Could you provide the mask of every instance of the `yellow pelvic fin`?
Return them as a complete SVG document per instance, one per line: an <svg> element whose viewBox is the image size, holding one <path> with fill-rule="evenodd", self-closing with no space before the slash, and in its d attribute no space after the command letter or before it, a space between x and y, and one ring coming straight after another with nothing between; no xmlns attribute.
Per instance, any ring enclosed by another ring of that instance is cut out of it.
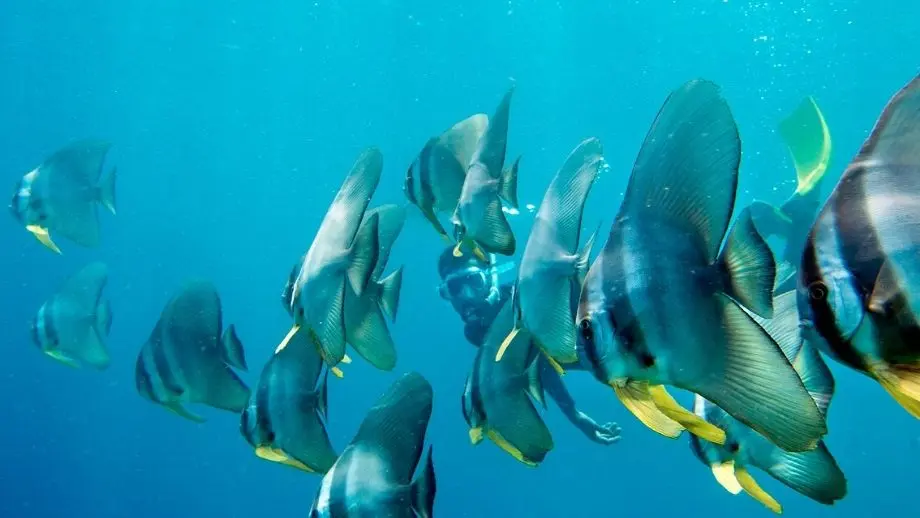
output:
<svg viewBox="0 0 920 518"><path fill-rule="evenodd" d="M29 225L25 227L38 241L51 250L61 255L62 253L58 246L52 240L49 232L46 228L36 225Z"/></svg>
<svg viewBox="0 0 920 518"><path fill-rule="evenodd" d="M508 348L522 328L515 327L505 338L501 344L495 357L495 362L500 362L502 359Z"/></svg>
<svg viewBox="0 0 920 518"><path fill-rule="evenodd" d="M673 438L679 437L684 428L681 424L668 417L659 410L653 402L648 390L648 384L644 382L630 381L624 384L615 381L610 383L622 404L637 418L646 426L652 430L666 437Z"/></svg>
<svg viewBox="0 0 920 518"><path fill-rule="evenodd" d="M718 445L724 445L727 436L724 431L681 406L677 402L667 391L663 385L649 386L649 394L655 405L664 415L679 423L693 434L703 439Z"/></svg>
<svg viewBox="0 0 920 518"><path fill-rule="evenodd" d="M260 446L255 449L256 455L262 459L283 464L289 466L311 473L316 473L316 471L297 460L292 458L285 452L279 449L266 446Z"/></svg>
<svg viewBox="0 0 920 518"><path fill-rule="evenodd" d="M783 510L781 505L768 493L760 487L758 483L753 478L743 467L735 467L734 474L741 486L746 493L776 514L782 514Z"/></svg>
<svg viewBox="0 0 920 518"><path fill-rule="evenodd" d="M340 379L344 377L344 374L342 370L336 366L330 366L329 369L331 373L335 376Z"/></svg>
<svg viewBox="0 0 920 518"><path fill-rule="evenodd" d="M881 362L875 362L869 364L869 371L879 382L886 391L906 410L913 416L920 419L920 364L908 365L891 365Z"/></svg>
<svg viewBox="0 0 920 518"><path fill-rule="evenodd" d="M352 359L346 354L344 354L343 359L342 357L341 363L347 364L351 364L352 363Z"/></svg>
<svg viewBox="0 0 920 518"><path fill-rule="evenodd" d="M545 356L547 358L548 362L559 375L564 375L565 371L561 364L557 361L544 350L541 347L541 350Z"/></svg>
<svg viewBox="0 0 920 518"><path fill-rule="evenodd" d="M794 112L782 121L779 126L779 132L793 159L797 175L797 195L805 195L814 189L822 179L828 168L831 152L831 138L828 126L818 106L813 97L809 96L801 102Z"/></svg>
<svg viewBox="0 0 920 518"><path fill-rule="evenodd" d="M453 252L453 256L456 258L464 257L461 249L462 241L458 241L455 246Z"/></svg>
<svg viewBox="0 0 920 518"><path fill-rule="evenodd" d="M537 467L539 464L524 457L523 453L518 449L512 445L498 433L492 430L488 430L488 437L499 447L520 462L530 467Z"/></svg>
<svg viewBox="0 0 920 518"><path fill-rule="evenodd" d="M491 262L488 257L482 249L476 242L472 242L473 244L473 254L481 261L489 265Z"/></svg>
<svg viewBox="0 0 920 518"><path fill-rule="evenodd" d="M289 331L280 344L276 347L275 354L276 354L285 348L293 337L295 336L300 329L300 325L295 324Z"/></svg>
<svg viewBox="0 0 920 518"><path fill-rule="evenodd" d="M724 463L716 463L711 465L711 470L714 477L720 485L730 493L734 495L738 494L743 490L735 475L735 468L734 461L729 461Z"/></svg>
<svg viewBox="0 0 920 518"><path fill-rule="evenodd" d="M45 354L59 362L70 367L79 369L81 366L77 361L65 355L59 351L54 350L45 351Z"/></svg>
<svg viewBox="0 0 920 518"><path fill-rule="evenodd" d="M469 430L469 438L472 445L478 445L483 439L483 432L482 428L478 427L474 427Z"/></svg>

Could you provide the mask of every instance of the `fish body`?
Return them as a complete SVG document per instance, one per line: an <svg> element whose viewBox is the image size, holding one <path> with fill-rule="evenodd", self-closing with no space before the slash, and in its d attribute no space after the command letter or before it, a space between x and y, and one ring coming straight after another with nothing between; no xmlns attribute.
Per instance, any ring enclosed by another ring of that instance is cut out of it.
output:
<svg viewBox="0 0 920 518"><path fill-rule="evenodd" d="M465 247L485 261L486 252L509 256L514 254L516 243L513 233L502 209L502 199L516 204L517 166L504 170L511 97L514 91L513 85L506 93L492 116L467 169L459 200L452 218L457 244L454 255L462 255Z"/></svg>
<svg viewBox="0 0 920 518"><path fill-rule="evenodd" d="M594 238L590 236L583 250L578 250L584 206L591 188L603 164L603 149L598 139L588 139L575 148L550 183L539 209L524 251L518 274L516 295L522 318L515 325L515 329L526 328L537 345L557 363L570 364L578 362L574 318ZM507 346L507 342L500 350L499 356Z"/></svg>
<svg viewBox="0 0 920 518"><path fill-rule="evenodd" d="M285 293L291 301L291 313L294 318L294 326L276 350L282 350L296 332L305 332L330 367L334 367L345 359L346 332L344 304L347 283L358 296L362 295L369 282L378 250L378 220L376 215L369 217L365 231L359 232L360 224L379 181L383 163L380 151L375 148L369 148L360 154L327 212L310 247L299 266L297 277Z"/></svg>
<svg viewBox="0 0 920 518"><path fill-rule="evenodd" d="M672 93L659 112L636 160L625 198L605 246L586 276L577 313L579 358L601 382L613 386L622 401L643 422L667 437L676 437L683 427L714 442L724 441L724 432L678 405L661 387L667 384L702 395L788 451L813 450L826 431L826 423L780 348L742 307L767 318L772 315L772 288L775 272L772 254L753 226L748 211L742 211L730 233L728 229L736 195L741 149L736 123L716 84L694 79Z"/></svg>
<svg viewBox="0 0 920 518"><path fill-rule="evenodd" d="M31 324L31 335L33 343L46 355L65 364L76 367L85 364L99 370L107 369L110 364L110 355L105 344L111 328L112 316L108 301L103 299L103 291L108 277L106 264L93 262L82 269L67 280L60 290L41 306Z"/></svg>
<svg viewBox="0 0 920 518"><path fill-rule="evenodd" d="M17 184L10 207L13 216L46 247L58 253L62 252L52 239L51 234L61 235L84 247L98 247L100 240L100 232L97 210L98 204L115 214L115 170L105 177L101 177L102 169L110 143L93 140L82 140L73 143L55 152L37 167L23 176Z"/></svg>
<svg viewBox="0 0 920 518"><path fill-rule="evenodd" d="M167 303L147 342L143 345L137 359L135 373L136 388L141 396L183 417L200 423L204 419L183 408L183 403L197 403L237 413L246 409L251 391L230 367L243 368L245 364L243 349L232 326L222 333L223 327L220 300L215 287L210 282L195 280L186 283L178 294Z"/></svg>
<svg viewBox="0 0 920 518"><path fill-rule="evenodd" d="M478 349L471 373L466 380L462 401L463 414L468 425L471 443L477 444L485 437L489 437L495 444L521 463L533 467L538 466L554 446L552 436L533 402L545 406L544 392L540 378L537 352L532 343L529 333L525 330L516 334L506 357L500 362L493 361L498 348L514 325L513 303L509 300L505 302L490 327L482 347Z"/></svg>
<svg viewBox="0 0 920 518"><path fill-rule="evenodd" d="M337 459L326 430L327 404L326 376L323 372L323 361L314 347L307 343L293 345L272 356L263 368L258 386L252 394L248 405L241 415L240 430L246 441L254 448L256 455L263 459L294 467L307 472L325 474ZM298 334L293 340L306 341L306 334Z"/></svg>
<svg viewBox="0 0 920 518"><path fill-rule="evenodd" d="M846 496L847 490L846 477L822 440L814 450L803 452L787 452L776 446L763 436L697 394L694 407L696 414L726 431L726 443L720 446L690 435L691 447L698 458L711 469L718 482L730 492L734 494L744 491L773 511L782 512L780 503L758 485L749 471L752 466L763 471L790 488L820 503L830 505ZM774 318L767 320L752 315L780 345L784 353L793 365L822 414L826 416L834 391L835 382L831 373L815 348L801 340L798 325L798 316L795 292L787 292L774 298Z"/></svg>
<svg viewBox="0 0 920 518"><path fill-rule="evenodd" d="M375 404L366 416L354 438L331 468L324 476L309 514L310 518L365 518L382 517L405 518L428 518L432 516L436 487L434 467L430 449L423 458L425 435L432 409L432 390L430 384L418 373L408 373L399 378Z"/></svg>
<svg viewBox="0 0 920 518"><path fill-rule="evenodd" d="M488 116L484 114L476 114L457 123L438 137L429 139L407 171L403 189L408 201L418 208L439 234L447 241L452 240L438 218L438 214L445 213L452 214L458 204L468 168L478 145L488 125Z"/></svg>
<svg viewBox="0 0 920 518"><path fill-rule="evenodd" d="M809 234L801 261L797 286L802 327L809 340L834 359L878 381L892 397L912 415L920 418L920 278L920 141L920 77L916 77L889 100L871 133L838 182Z"/></svg>

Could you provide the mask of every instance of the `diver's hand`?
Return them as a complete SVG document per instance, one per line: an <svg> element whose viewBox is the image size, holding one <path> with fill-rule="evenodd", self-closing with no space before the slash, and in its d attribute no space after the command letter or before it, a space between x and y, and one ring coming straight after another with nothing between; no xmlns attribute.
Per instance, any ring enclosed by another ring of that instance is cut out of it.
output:
<svg viewBox="0 0 920 518"><path fill-rule="evenodd" d="M619 441L621 437L621 429L617 423L612 422L600 425L589 416L579 411L578 416L579 426L588 438L601 444L609 445Z"/></svg>

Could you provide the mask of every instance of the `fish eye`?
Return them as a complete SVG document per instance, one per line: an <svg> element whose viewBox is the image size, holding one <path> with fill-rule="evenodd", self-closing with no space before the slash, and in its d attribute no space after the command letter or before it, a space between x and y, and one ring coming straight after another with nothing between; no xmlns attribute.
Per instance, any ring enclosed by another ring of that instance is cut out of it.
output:
<svg viewBox="0 0 920 518"><path fill-rule="evenodd" d="M580 321L579 326L579 331L582 339L586 342L590 342L594 339L593 327L590 318L585 318Z"/></svg>
<svg viewBox="0 0 920 518"><path fill-rule="evenodd" d="M824 300L827 298L829 291L827 286L824 282L820 281L815 281L808 286L808 293L809 297L813 300L819 301Z"/></svg>

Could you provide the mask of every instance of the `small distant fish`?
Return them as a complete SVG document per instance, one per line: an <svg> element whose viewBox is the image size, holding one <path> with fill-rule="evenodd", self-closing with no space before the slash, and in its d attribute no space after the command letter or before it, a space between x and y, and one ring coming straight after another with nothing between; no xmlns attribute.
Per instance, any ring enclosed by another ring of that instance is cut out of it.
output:
<svg viewBox="0 0 920 518"><path fill-rule="evenodd" d="M799 269L798 290L800 316L805 335L823 351L838 361L878 381L889 394L914 417L920 418L920 255L920 79L918 75L889 100L871 133L840 179L810 232Z"/></svg>
<svg viewBox="0 0 920 518"><path fill-rule="evenodd" d="M545 408L545 400L537 358L538 350L533 347L529 333L525 330L516 334L511 348L503 361L499 363L493 361L499 346L514 324L513 301L505 302L491 326L482 347L478 349L471 374L467 377L462 400L462 408L465 420L470 428L469 434L472 444L480 443L484 435L513 457L524 464L533 467L539 465L554 445L551 434L534 404L534 400Z"/></svg>
<svg viewBox="0 0 920 518"><path fill-rule="evenodd" d="M457 206L452 218L456 240L455 255L462 255L464 247L470 250L482 260L486 260L486 252L509 256L514 254L516 245L513 233L502 209L502 199L517 208L517 164L503 171L506 151L511 98L514 91L513 85L503 97L478 145L467 171Z"/></svg>
<svg viewBox="0 0 920 518"><path fill-rule="evenodd" d="M726 444L719 446L690 435L691 448L697 457L708 466L719 483L734 495L744 491L774 512L782 513L782 505L758 484L747 469L752 466L762 470L788 487L820 503L830 505L846 496L847 490L847 479L822 440L814 450L803 452L785 452L758 433L744 425L710 402L697 395L694 409L696 414L726 431ZM834 392L834 378L815 348L801 341L795 292L787 292L774 298L774 317L768 320L752 315L779 344L793 365L819 409L825 417Z"/></svg>
<svg viewBox="0 0 920 518"><path fill-rule="evenodd" d="M377 148L369 148L360 154L328 210L312 243L298 268L298 274L282 295L291 301L290 311L294 319L294 325L276 349L280 351L301 328L310 335L310 341L319 351L325 362L332 368L345 360L346 330L345 302L346 283L360 298L370 282L378 252L378 217L375 213L367 219L365 229L359 232L362 220L379 181L383 165L383 156Z"/></svg>
<svg viewBox="0 0 920 518"><path fill-rule="evenodd" d="M676 437L683 428L718 445L725 441L725 432L678 405L662 387L667 384L701 395L789 452L813 450L827 431L825 420L780 348L741 306L763 317L772 317L772 292L775 270L772 253L754 228L748 211L742 211L730 233L729 223L734 207L742 145L732 113L715 83L694 79L673 92L663 105L645 139L629 181L626 195L604 248L587 273L577 314L579 356L599 380L613 387L624 404L646 425L668 437Z"/></svg>
<svg viewBox="0 0 920 518"><path fill-rule="evenodd" d="M102 300L102 292L107 282L107 266L94 261L69 278L59 291L43 304L31 324L32 341L46 355L69 366L78 367L83 363L99 370L105 370L110 364L110 356L105 344L111 328L112 316L108 301Z"/></svg>
<svg viewBox="0 0 920 518"><path fill-rule="evenodd" d="M372 218L378 218L378 250L369 283L363 294L359 297L350 286L346 285L344 307L346 334L346 340L360 356L379 369L389 371L395 367L397 358L396 349L384 318L384 314L392 320L396 317L402 283L402 267L387 276L383 277L392 247L403 227L406 217L405 208L391 204L372 209L367 212L359 230L359 235L367 227Z"/></svg>
<svg viewBox="0 0 920 518"><path fill-rule="evenodd" d="M545 194L525 248L518 274L515 303L520 307L521 320L514 323L514 329L499 349L496 360L500 360L515 334L523 328L528 330L534 342L550 359L560 371L559 363L569 364L578 362L574 317L595 236L590 236L582 249L578 250L584 206L603 162L603 149L599 140L591 138L582 142L572 151L551 182Z"/></svg>
<svg viewBox="0 0 920 518"><path fill-rule="evenodd" d="M37 167L22 177L16 187L10 207L13 216L46 247L57 253L62 252L52 239L51 233L59 234L84 247L97 247L100 241L100 231L96 206L101 205L115 215L115 187L116 173L114 167L106 178L100 178L105 157L110 147L110 143L92 140L83 140L74 143L54 153Z"/></svg>
<svg viewBox="0 0 920 518"><path fill-rule="evenodd" d="M222 319L220 300L215 287L207 281L192 281L185 284L180 292L168 302L150 336L138 355L135 373L136 387L141 396L181 416L196 422L204 422L203 418L186 410L182 403L198 403L237 413L244 411L250 396L250 390L231 368L247 369L243 347L232 324L221 335Z"/></svg>
<svg viewBox="0 0 920 518"><path fill-rule="evenodd" d="M407 172L403 189L408 200L420 209L422 213L440 235L448 242L453 241L438 219L438 213L453 213L458 203L467 171L480 140L488 125L488 116L484 114L477 114L459 122L438 137L429 139Z"/></svg>
<svg viewBox="0 0 920 518"><path fill-rule="evenodd" d="M780 123L779 132L793 159L797 178L797 189L779 208L758 200L750 205L752 219L759 233L765 238L776 236L783 240L783 250L779 258L774 293L784 293L795 289L797 274L797 266L800 262L807 235L823 201L820 188L826 176L831 156L832 144L829 128L814 98L808 97L801 102L797 109Z"/></svg>
<svg viewBox="0 0 920 518"><path fill-rule="evenodd" d="M243 436L260 458L294 467L312 473L324 474L331 468L337 457L326 431L327 403L326 375L323 371L323 361L314 347L308 343L295 343L272 356L263 368L258 386L251 396L248 407L242 412L240 428ZM293 341L307 341L306 332L293 337Z"/></svg>
<svg viewBox="0 0 920 518"><path fill-rule="evenodd" d="M436 487L435 472L430 448L423 460L425 436L431 414L433 393L430 384L418 373L408 373L399 378L376 403L366 416L354 438L324 477L310 511L309 518L346 518L359 516L397 518L432 518ZM413 472L419 471L413 480Z"/></svg>

